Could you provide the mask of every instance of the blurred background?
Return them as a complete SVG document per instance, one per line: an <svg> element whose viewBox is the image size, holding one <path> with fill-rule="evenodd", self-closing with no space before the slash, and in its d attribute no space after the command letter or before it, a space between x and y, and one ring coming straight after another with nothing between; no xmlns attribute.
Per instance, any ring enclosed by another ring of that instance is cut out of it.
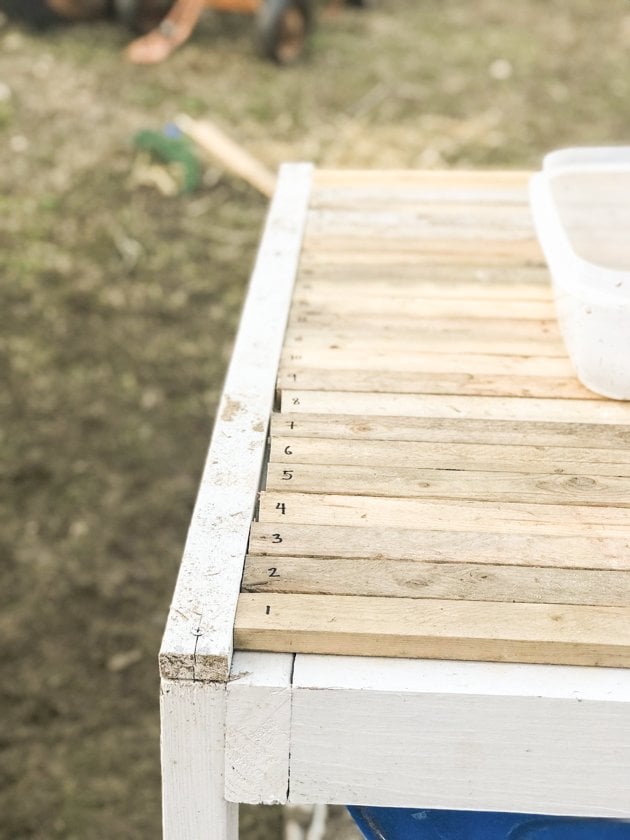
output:
<svg viewBox="0 0 630 840"><path fill-rule="evenodd" d="M284 160L309 160L328 167L536 167L545 151L565 145L630 142L630 4L625 0L382 0L367 10L343 5L331 14L323 1L305 59L288 69L259 58L252 46L252 18L207 11L191 40L166 62L153 67L131 66L121 57L130 33L114 21L75 25L37 34L5 20L0 30L0 260L0 466L3 485L0 507L0 839L93 840L160 837L160 798L157 652L235 329L267 202L256 190L215 166L205 164L197 190L176 195L133 142L138 130L159 131L180 112L213 120L271 169ZM242 809L242 837L251 840L299 837L296 821L276 809ZM339 808L328 811L327 840L357 837Z"/></svg>

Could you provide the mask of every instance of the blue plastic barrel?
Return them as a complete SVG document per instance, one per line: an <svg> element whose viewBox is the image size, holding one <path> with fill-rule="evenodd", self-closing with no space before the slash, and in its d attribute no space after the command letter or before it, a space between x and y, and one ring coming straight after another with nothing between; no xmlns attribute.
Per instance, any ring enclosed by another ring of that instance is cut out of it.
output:
<svg viewBox="0 0 630 840"><path fill-rule="evenodd" d="M630 840L630 821L595 818L579 818L506 813L384 808L353 806L348 809L357 825L367 840Z"/></svg>

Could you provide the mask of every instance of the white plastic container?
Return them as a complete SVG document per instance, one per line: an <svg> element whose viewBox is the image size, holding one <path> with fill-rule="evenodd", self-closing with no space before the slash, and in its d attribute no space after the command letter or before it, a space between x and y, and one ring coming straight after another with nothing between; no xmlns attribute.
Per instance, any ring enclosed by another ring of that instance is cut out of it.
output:
<svg viewBox="0 0 630 840"><path fill-rule="evenodd" d="M552 152L544 158L542 171L531 178L530 197L536 230L550 269L560 328L571 359L580 381L590 389L609 398L630 400L630 147L578 148Z"/></svg>

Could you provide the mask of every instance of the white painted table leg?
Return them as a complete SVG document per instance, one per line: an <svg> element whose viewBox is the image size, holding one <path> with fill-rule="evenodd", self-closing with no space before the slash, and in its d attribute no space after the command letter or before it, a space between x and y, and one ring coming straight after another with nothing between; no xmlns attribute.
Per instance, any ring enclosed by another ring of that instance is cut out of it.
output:
<svg viewBox="0 0 630 840"><path fill-rule="evenodd" d="M226 685L221 683L161 680L161 734L164 840L238 840L238 805L227 802L224 797L224 769Z"/></svg>

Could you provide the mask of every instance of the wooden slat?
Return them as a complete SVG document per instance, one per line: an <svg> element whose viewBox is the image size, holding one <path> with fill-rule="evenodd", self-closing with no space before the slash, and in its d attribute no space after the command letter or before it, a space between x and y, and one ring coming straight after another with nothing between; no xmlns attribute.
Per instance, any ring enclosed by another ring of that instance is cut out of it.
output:
<svg viewBox="0 0 630 840"><path fill-rule="evenodd" d="M487 420L463 418L435 418L363 415L273 413L271 421L271 434L295 437L346 438L372 440L426 441L462 443L492 443L514 445L552 446L626 449L630 447L630 426L588 423L503 420Z"/></svg>
<svg viewBox="0 0 630 840"><path fill-rule="evenodd" d="M575 400L510 398L496 397L415 395L411 394L380 394L286 390L282 393L282 412L289 411L296 413L318 413L420 417L455 417L476 419L573 422L591 422L630 425L630 403L617 402L609 400Z"/></svg>
<svg viewBox="0 0 630 840"><path fill-rule="evenodd" d="M276 437L271 440L270 462L288 464L348 465L370 467L397 467L457 471L474 470L478 472L564 474L586 476L630 476L630 450L586 449L530 446L525 442L518 446L482 444L429 443L393 441L361 441L342 439L300 438L300 439Z"/></svg>
<svg viewBox="0 0 630 840"><path fill-rule="evenodd" d="M630 607L608 607L494 603L492 610L483 602L304 595L262 594L241 594L235 621L235 643L238 648L352 655L380 655L392 657L461 658L480 660L558 663L582 665L630 666Z"/></svg>
<svg viewBox="0 0 630 840"><path fill-rule="evenodd" d="M298 301L304 295L314 302L323 302L333 309L340 300L348 298L364 301L368 298L397 300L400 308L417 297L439 300L451 300L463 297L477 301L516 301L550 303L552 299L551 291L546 274L541 277L540 282L517 281L504 276L501 281L488 282L472 270L469 278L450 271L448 281L437 276L437 270L433 268L426 280L421 277L405 278L397 275L386 279L365 276L366 272L355 273L348 271L327 271L323 268L316 272L303 271L298 286L299 294Z"/></svg>
<svg viewBox="0 0 630 840"><path fill-rule="evenodd" d="M377 354L373 352L367 355L350 349L342 353L338 351L323 352L319 349L302 346L299 350L285 349L282 358L282 371L290 368L296 371L327 370L346 370L358 373L365 371L386 373L465 374L472 376L498 376L573 379L574 373L571 363L566 357L538 357L464 353L405 353ZM297 351L298 359L293 358Z"/></svg>
<svg viewBox="0 0 630 840"><path fill-rule="evenodd" d="M468 298L464 295L459 298L435 299L420 296L402 301L393 297L361 296L354 297L346 296L335 299L326 299L303 290L293 300L293 310L306 314L310 311L321 312L329 311L338 314L348 314L354 317L371 314L385 317L390 316L398 319L402 317L449 319L447 318L506 320L510 319L548 321L556 327L556 310L552 301L527 301L506 299L499 306L496 300Z"/></svg>
<svg viewBox="0 0 630 840"><path fill-rule="evenodd" d="M630 506L630 481L626 478L607 476L579 476L567 474L557 474L492 472L353 466L339 465L334 467L309 464L283 464L269 463L267 475L267 489L331 494L370 495L462 500L483 500L501 502L521 502L537 504L569 504Z"/></svg>
<svg viewBox="0 0 630 840"><path fill-rule="evenodd" d="M471 500L459 501L388 497L382 496L318 494L281 491L265 491L260 494L258 520L263 523L324 525L331 526L377 527L386 523L390 528L516 533L626 537L630 537L630 515L627 508L552 504L496 503Z"/></svg>
<svg viewBox="0 0 630 840"><path fill-rule="evenodd" d="M345 286L364 287L368 295L374 283L372 294L385 296L391 288L391 296L412 295L417 283L420 294L423 288L435 288L442 297L453 286L455 293L458 286L465 287L467 295L480 299L492 294L493 288L527 288L530 292L522 299L551 300L551 287L548 267L542 262L531 265L509 267L460 263L456 265L425 265L421 264L400 266L394 271L384 271L382 267L371 263L361 266L340 266L333 261L314 267L300 265L296 288L306 288L316 292L322 283L322 294L329 287L333 296L336 289L342 294Z"/></svg>
<svg viewBox="0 0 630 840"><path fill-rule="evenodd" d="M388 527L370 528L262 523L253 523L250 536L249 553L274 557L295 556L414 560L439 563L466 563L519 566L630 571L630 541L629 537L571 536L466 531L393 529Z"/></svg>
<svg viewBox="0 0 630 840"><path fill-rule="evenodd" d="M457 190L473 189L485 192L492 190L519 190L525 202L527 186L532 172L517 170L467 170L463 169L441 170L360 170L327 168L314 170L313 191L315 199L326 188L343 188L366 189L375 187L380 190L395 189L397 195L403 194L408 190L424 187L441 190Z"/></svg>
<svg viewBox="0 0 630 840"><path fill-rule="evenodd" d="M455 562L451 564L377 559L281 557L270 562L270 557L248 555L246 561L242 588L244 592L267 592L291 594L352 595L376 597L435 599L446 599L495 602L576 604L630 607L630 571L609 571L469 564Z"/></svg>
<svg viewBox="0 0 630 840"><path fill-rule="evenodd" d="M496 336L470 330L417 330L415 335L393 332L386 336L376 334L369 339L370 328L347 330L328 331L324 336L319 328L308 329L306 323L290 327L285 338L284 348L291 361L300 361L302 351L318 354L324 367L333 356L343 361L343 366L348 367L348 358L362 353L367 360L377 360L390 355L393 359L400 355L412 356L416 354L463 354L467 352L478 355L532 356L566 358L565 348L559 336L544 335L521 337L507 331Z"/></svg>
<svg viewBox="0 0 630 840"><path fill-rule="evenodd" d="M416 241L405 239L376 240L368 237L358 241L350 239L330 239L326 237L312 237L304 243L302 254L302 264L318 264L331 258L340 263L360 264L367 261L394 265L407 262L430 264L437 261L446 264L455 264L491 261L496 264L517 265L540 262L542 258L539 244L533 237L513 240L497 239L455 240L449 237Z"/></svg>
<svg viewBox="0 0 630 840"><path fill-rule="evenodd" d="M437 231L442 231L455 237L499 235L503 234L514 238L515 233L531 237L532 223L530 209L525 205L474 203L430 203L390 202L385 206L363 205L357 208L344 207L312 209L308 214L307 235L352 236L368 235L386 239L390 237L415 237L429 234L438 235Z"/></svg>
<svg viewBox="0 0 630 840"><path fill-rule="evenodd" d="M341 266L332 261L315 267L300 265L295 288L318 292L320 281L322 294L329 287L333 296L344 293L344 289L365 288L368 295L371 284L375 284L372 294L384 296L391 286L393 296L411 296L417 283L420 294L424 288L435 289L439 296L448 295L449 287L462 287L471 298L482 299L492 295L493 288L529 289L522 299L551 300L551 284L547 266L543 263L521 266L497 266L459 263L455 265L414 265L398 266L395 271L384 271L382 266L371 264L360 266Z"/></svg>
<svg viewBox="0 0 630 840"><path fill-rule="evenodd" d="M339 341L361 340L364 344L367 335L378 341L390 338L405 342L409 350L418 343L418 338L438 336L443 340L466 339L472 345L480 336L496 338L528 340L560 345L560 334L556 319L512 319L467 317L464 308L459 312L447 317L426 317L401 310L399 315L357 312L353 314L298 306L294 306L290 315L288 341L292 340L295 334L302 332L308 342L313 342L314 346Z"/></svg>
<svg viewBox="0 0 630 840"><path fill-rule="evenodd" d="M297 368L294 364L280 368L277 383L279 389L299 388L305 390L355 391L360 392L427 394L514 397L558 398L567 399L596 400L598 396L584 387L571 375L567 377L501 375L462 373L439 373L368 369L361 370L329 368Z"/></svg>
<svg viewBox="0 0 630 840"><path fill-rule="evenodd" d="M527 264L531 257L538 261L541 256L540 246L531 228L525 233L517 233L508 238L503 235L495 236L489 231L485 237L465 238L458 238L449 230L442 230L439 236L410 237L406 236L374 237L368 230L358 237L354 236L305 235L302 254L309 255L313 253L338 255L351 255L359 249L368 252L397 257L404 254L412 256L422 264L427 255L442 255L447 263L451 261L460 264L464 256L469 254L474 264L481 257L490 257L493 262L500 264L504 262L522 264Z"/></svg>

